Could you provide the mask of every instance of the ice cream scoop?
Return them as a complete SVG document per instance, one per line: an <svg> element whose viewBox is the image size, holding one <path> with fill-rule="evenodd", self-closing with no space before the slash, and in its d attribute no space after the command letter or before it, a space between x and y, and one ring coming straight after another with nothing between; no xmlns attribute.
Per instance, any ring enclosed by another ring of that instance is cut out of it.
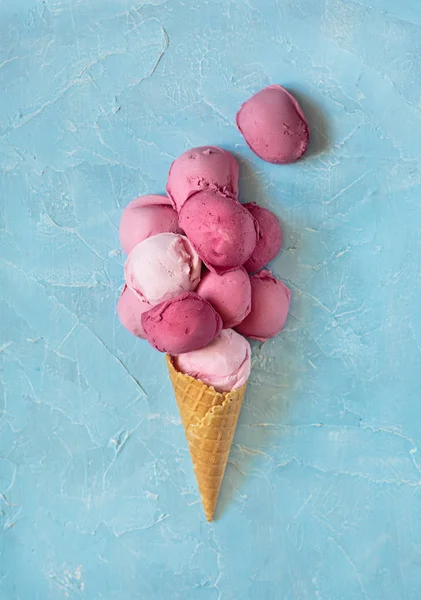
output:
<svg viewBox="0 0 421 600"><path fill-rule="evenodd" d="M151 309L152 307L149 303L141 299L139 295L125 285L117 303L117 312L121 323L129 332L138 337L142 338L146 337L141 321L141 315Z"/></svg>
<svg viewBox="0 0 421 600"><path fill-rule="evenodd" d="M277 217L269 210L254 203L244 205L256 220L259 226L259 234L257 244L250 257L244 265L244 268L250 273L254 273L262 268L279 253L282 243L282 231Z"/></svg>
<svg viewBox="0 0 421 600"><path fill-rule="evenodd" d="M251 255L257 243L258 231L257 223L249 211L237 201L215 192L206 191L196 193L185 202L179 214L179 223L199 255L211 271L223 272L237 268L245 263Z"/></svg>
<svg viewBox="0 0 421 600"><path fill-rule="evenodd" d="M222 322L221 318L209 302L192 292L188 292L156 306L142 315L142 325L149 343L159 351L175 355L200 349L210 343L220 332L222 328Z"/></svg>
<svg viewBox="0 0 421 600"><path fill-rule="evenodd" d="M135 246L127 258L124 269L126 284L148 302L152 305L156 305L169 299L196 288L200 280L201 268L201 262L195 250L187 238L179 234L169 233L161 233L144 240Z"/></svg>
<svg viewBox="0 0 421 600"><path fill-rule="evenodd" d="M200 380L208 386L213 386L217 392L228 392L242 386L248 379L251 367L250 354L251 356L250 346L246 339L231 329L225 329L209 344L204 348L174 357L174 366L183 373Z"/></svg>
<svg viewBox="0 0 421 600"><path fill-rule="evenodd" d="M271 85L255 94L242 105L236 117L237 126L251 150L264 160L276 164L291 163L301 158L306 151L309 143L309 130L305 116L298 102L286 89L279 85Z"/></svg>
<svg viewBox="0 0 421 600"><path fill-rule="evenodd" d="M128 255L134 247L140 242L147 238L157 234L167 232L182 233L178 223L178 216L176 212L172 207L168 197L159 195L148 195L137 198L129 203L123 212L120 222L119 234L121 246Z"/></svg>
<svg viewBox="0 0 421 600"><path fill-rule="evenodd" d="M239 166L234 156L225 150L212 146L202 146L204 147L193 148L185 152L172 163L169 173L166 189L174 207L179 211L188 197L198 191L205 190L216 191L228 196L237 197L238 189Z"/></svg>
<svg viewBox="0 0 421 600"><path fill-rule="evenodd" d="M251 288L250 279L244 268L240 267L238 269L224 273L220 275L209 271L203 276L199 285L196 291L199 295L209 301L222 318L224 329L231 328L241 323L250 311L251 305Z"/></svg>
<svg viewBox="0 0 421 600"><path fill-rule="evenodd" d="M240 325L236 327L236 331L250 338L264 341L277 335L282 329L286 321L289 309L291 293L288 287L280 281L274 278L268 269L251 276L252 302L251 310L249 314Z"/></svg>

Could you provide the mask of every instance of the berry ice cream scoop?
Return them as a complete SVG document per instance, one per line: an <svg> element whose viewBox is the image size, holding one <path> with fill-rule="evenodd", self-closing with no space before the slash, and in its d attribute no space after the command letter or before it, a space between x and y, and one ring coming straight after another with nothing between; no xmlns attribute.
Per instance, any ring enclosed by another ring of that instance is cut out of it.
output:
<svg viewBox="0 0 421 600"><path fill-rule="evenodd" d="M264 341L277 335L282 329L286 321L289 309L291 293L288 287L280 281L274 278L268 269L251 276L252 300L251 312L235 330L247 337L261 341Z"/></svg>
<svg viewBox="0 0 421 600"><path fill-rule="evenodd" d="M259 234L256 246L251 256L243 266L249 273L254 273L262 268L279 253L282 243L282 231L277 217L269 210L254 203L244 205L256 220L259 226Z"/></svg>
<svg viewBox="0 0 421 600"><path fill-rule="evenodd" d="M146 337L150 344L158 350L174 355L193 351L202 348L210 343L220 332L222 328L222 322L221 318L209 302L192 292L188 292L154 307L150 311L143 313L141 318Z"/></svg>
<svg viewBox="0 0 421 600"><path fill-rule="evenodd" d="M166 189L174 207L179 211L189 196L196 192L204 190L216 191L225 195L236 198L238 193L239 166L233 155L219 147L209 146L204 146L187 150L173 162L170 169Z"/></svg>
<svg viewBox="0 0 421 600"><path fill-rule="evenodd" d="M257 223L248 210L237 201L217 193L207 191L193 194L183 206L179 214L179 223L197 252L209 269L218 272L222 272L235 269L244 264L250 257L256 245L258 236L258 227Z"/></svg>
<svg viewBox="0 0 421 600"><path fill-rule="evenodd" d="M152 305L156 305L187 291L194 290L200 281L201 267L201 262L199 257L188 239L184 236L172 233L162 233L146 239L135 246L127 258L124 269L126 284L143 298Z"/></svg>
<svg viewBox="0 0 421 600"><path fill-rule="evenodd" d="M129 332L138 337L142 338L146 337L141 321L141 315L151 309L153 307L146 301L141 299L139 295L125 285L117 303L117 312L121 323Z"/></svg>
<svg viewBox="0 0 421 600"><path fill-rule="evenodd" d="M251 356L250 346L246 339L231 329L225 329L209 344L202 349L179 355L174 358L174 366L181 372L197 379L209 386L213 386L217 392L227 392L240 387L247 381L250 373L251 365L250 354Z"/></svg>
<svg viewBox="0 0 421 600"><path fill-rule="evenodd" d="M121 246L126 254L129 254L134 247L140 242L147 238L157 234L167 232L182 233L178 223L178 216L176 212L172 207L168 197L159 195L148 195L137 198L129 203L123 212L120 223L119 233Z"/></svg>
<svg viewBox="0 0 421 600"><path fill-rule="evenodd" d="M261 158L269 163L281 164L294 162L303 156L309 145L309 130L305 116L297 100L286 89L279 85L272 85L255 94L242 105L236 117L237 126L251 150Z"/></svg>
<svg viewBox="0 0 421 600"><path fill-rule="evenodd" d="M224 329L231 328L241 323L250 311L251 305L251 288L250 279L244 268L240 267L239 269L227 272L220 275L210 271L203 275L200 283L196 291L202 297L209 301L222 318Z"/></svg>

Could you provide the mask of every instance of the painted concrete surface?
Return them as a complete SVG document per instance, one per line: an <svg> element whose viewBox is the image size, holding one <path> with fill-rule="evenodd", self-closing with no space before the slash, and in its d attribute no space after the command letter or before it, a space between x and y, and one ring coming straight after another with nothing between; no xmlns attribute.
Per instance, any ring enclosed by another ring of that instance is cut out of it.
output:
<svg viewBox="0 0 421 600"><path fill-rule="evenodd" d="M0 591L1 600L263 599L419 599L421 580L421 423L420 400L421 349L420 282L421 172L420 168L421 4L416 0L161 0L149 1L5 0L0 3ZM123 206L138 194L163 192L170 161L190 146L216 143L236 153L241 162L241 198L271 207L282 221L285 235L283 250L271 267L293 290L292 312L282 336L254 348L253 373L222 490L216 522L205 522L182 429L162 356L128 334L116 320L115 305L122 283L124 258L119 249L117 227ZM296 93L310 119L313 147L305 160L290 166L268 165L252 154L234 126L235 114L242 101L265 85L277 82Z"/></svg>

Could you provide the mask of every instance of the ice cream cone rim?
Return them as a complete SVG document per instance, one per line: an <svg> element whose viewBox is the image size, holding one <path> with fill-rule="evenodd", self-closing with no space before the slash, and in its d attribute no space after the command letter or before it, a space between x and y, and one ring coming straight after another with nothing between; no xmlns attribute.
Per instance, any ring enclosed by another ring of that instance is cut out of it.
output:
<svg viewBox="0 0 421 600"><path fill-rule="evenodd" d="M247 387L247 382L238 388L234 388L228 392L217 392L213 386L209 386L200 380L186 374L184 374L177 370L174 364L172 356L167 354L166 357L167 364L170 364L173 369L179 374L186 378L190 385L199 382L202 386L201 394L197 399L197 404L199 403L204 394L207 389L211 391L214 395L214 402L216 399L218 403L214 403L197 423L189 423L185 426L192 432L200 427L206 427L210 425L210 421L213 416L219 413L223 413L224 408L230 403L232 402L232 392L237 392L241 393ZM192 411L194 413L194 407Z"/></svg>
<svg viewBox="0 0 421 600"><path fill-rule="evenodd" d="M173 369L179 374L183 376L185 378L192 384L195 382L200 382L205 388L209 388L212 391L221 396L224 394L216 391L213 386L209 386L204 383L199 379L193 377L187 374L185 374L180 371L175 367L174 362L174 357L169 354L166 354L166 358L167 364L170 364Z"/></svg>
<svg viewBox="0 0 421 600"><path fill-rule="evenodd" d="M239 387L236 387L230 390L231 391L221 392L217 391L212 385L208 385L199 379L183 373L176 368L173 361L173 356L166 354L166 359L167 363L170 363L172 367L176 372L189 380L190 384L193 384L193 382L197 382L201 383L204 388L204 392L207 388L212 392L219 398L223 399L220 403L212 405L212 409L218 406L222 406L227 396L233 392L237 392L247 385L246 383Z"/></svg>

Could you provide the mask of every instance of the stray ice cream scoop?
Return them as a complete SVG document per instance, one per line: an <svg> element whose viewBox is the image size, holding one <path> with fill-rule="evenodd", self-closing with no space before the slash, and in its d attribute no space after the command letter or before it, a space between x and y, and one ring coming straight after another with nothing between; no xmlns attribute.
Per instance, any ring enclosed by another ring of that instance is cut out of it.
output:
<svg viewBox="0 0 421 600"><path fill-rule="evenodd" d="M156 305L188 291L194 290L200 281L201 267L200 258L187 238L179 234L169 233L160 233L144 240L135 246L127 258L124 269L126 284L143 298L152 305Z"/></svg>
<svg viewBox="0 0 421 600"><path fill-rule="evenodd" d="M220 275L209 271L203 276L199 285L196 291L202 297L209 301L222 318L224 329L232 328L242 322L249 313L251 306L251 288L250 279L244 268L240 268L224 273Z"/></svg>
<svg viewBox="0 0 421 600"><path fill-rule="evenodd" d="M250 257L244 265L247 272L254 273L262 268L279 253L282 243L282 231L277 217L269 210L254 203L250 203L244 205L256 220L259 226L259 234L257 244Z"/></svg>
<svg viewBox="0 0 421 600"><path fill-rule="evenodd" d="M297 100L286 89L279 85L271 85L255 94L242 105L236 117L237 126L251 150L261 158L266 161L277 164L291 163L301 158L308 148L309 140L309 128L303 112Z"/></svg>
<svg viewBox="0 0 421 600"><path fill-rule="evenodd" d="M121 323L129 332L138 337L142 338L146 337L141 321L141 315L151 309L153 307L146 301L141 299L139 295L125 285L117 303L117 312Z"/></svg>
<svg viewBox="0 0 421 600"><path fill-rule="evenodd" d="M251 311L241 324L236 327L236 331L247 337L261 341L264 341L277 335L282 329L286 321L290 304L291 293L289 289L285 284L273 277L270 271L265 270L256 274L251 277L252 301Z"/></svg>
<svg viewBox="0 0 421 600"><path fill-rule="evenodd" d="M236 198L238 193L239 166L233 155L219 147L209 146L204 146L191 149L185 152L172 163L169 173L166 189L174 207L179 211L189 196L196 192L203 190L215 191Z"/></svg>
<svg viewBox="0 0 421 600"><path fill-rule="evenodd" d="M199 350L179 355L174 358L174 366L183 373L200 380L208 386L213 386L217 392L228 392L242 386L249 378L251 367L251 355L250 346L246 339L231 329L225 329L207 346Z"/></svg>
<svg viewBox="0 0 421 600"><path fill-rule="evenodd" d="M257 223L249 211L237 201L217 193L207 191L195 193L183 206L179 214L179 223L199 255L211 271L223 272L237 268L245 263L251 255L257 243L258 229Z"/></svg>
<svg viewBox="0 0 421 600"><path fill-rule="evenodd" d="M165 232L182 233L178 223L178 216L176 212L172 207L168 197L160 195L147 195L137 198L129 203L123 212L120 223L119 233L121 246L126 254L129 254L134 247L140 242L154 235Z"/></svg>
<svg viewBox="0 0 421 600"><path fill-rule="evenodd" d="M188 292L156 306L142 315L142 325L149 343L159 351L175 355L200 349L209 344L220 332L222 328L222 322L221 318L209 302L192 292Z"/></svg>

